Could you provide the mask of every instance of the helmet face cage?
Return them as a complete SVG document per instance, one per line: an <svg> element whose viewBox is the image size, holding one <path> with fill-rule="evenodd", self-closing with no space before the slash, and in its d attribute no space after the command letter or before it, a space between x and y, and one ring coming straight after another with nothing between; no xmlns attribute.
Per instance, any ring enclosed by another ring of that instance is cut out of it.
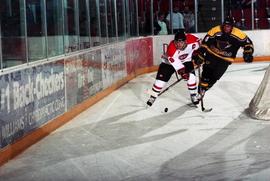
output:
<svg viewBox="0 0 270 181"><path fill-rule="evenodd" d="M175 35L174 40L176 48L182 50L186 47L186 36L184 32L177 32Z"/></svg>
<svg viewBox="0 0 270 181"><path fill-rule="evenodd" d="M226 17L222 25L222 29L223 33L230 34L232 30L235 23L235 22L233 17L228 17L230 16Z"/></svg>

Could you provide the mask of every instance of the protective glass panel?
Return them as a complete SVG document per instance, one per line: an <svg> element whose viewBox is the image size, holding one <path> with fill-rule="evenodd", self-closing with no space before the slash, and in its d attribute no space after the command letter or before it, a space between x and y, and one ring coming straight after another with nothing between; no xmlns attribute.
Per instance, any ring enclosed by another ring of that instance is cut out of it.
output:
<svg viewBox="0 0 270 181"><path fill-rule="evenodd" d="M78 22L76 14L76 5L74 0L64 0L64 28L65 32L64 39L64 43L65 53L73 52L79 50L79 41L78 36L79 38L78 27Z"/></svg>
<svg viewBox="0 0 270 181"><path fill-rule="evenodd" d="M99 11L97 0L89 0L89 4L90 18L90 22L91 38L92 46L96 46L100 45L100 28L99 15L98 11Z"/></svg>
<svg viewBox="0 0 270 181"><path fill-rule="evenodd" d="M0 17L1 28L2 56L2 67L5 68L26 63L26 55L25 32L25 24L24 22L25 18L24 14L23 1L17 0L8 0L10 1L4 0L0 0Z"/></svg>
<svg viewBox="0 0 270 181"><path fill-rule="evenodd" d="M47 28L47 32L48 38L47 36L48 44L48 57L51 57L63 54L64 52L64 47L63 42L64 44L63 37L63 12L62 1L48 0L46 0L46 8Z"/></svg>
<svg viewBox="0 0 270 181"><path fill-rule="evenodd" d="M45 10L44 5L42 0L26 0L26 4L27 30L27 35L28 53L28 57L29 61L34 61L46 58L47 56L45 30Z"/></svg>
<svg viewBox="0 0 270 181"><path fill-rule="evenodd" d="M107 23L106 8L106 1L104 0L100 0L99 3L100 20L100 24L101 36L101 44L103 44L107 43L107 33L108 29L106 28L108 28Z"/></svg>
<svg viewBox="0 0 270 181"><path fill-rule="evenodd" d="M89 27L88 12L87 7L86 0L79 0L79 23L80 41L80 49L83 49L90 48L90 34Z"/></svg>
<svg viewBox="0 0 270 181"><path fill-rule="evenodd" d="M128 5L128 9L127 10L129 15L129 19L127 20L127 24L129 28L130 31L129 34L131 37L138 36L138 30L137 25L138 27L137 18L137 6L136 1L138 0L129 0L128 3L129 1Z"/></svg>
<svg viewBox="0 0 270 181"><path fill-rule="evenodd" d="M113 42L117 40L116 35L116 26L115 9L114 0L107 0L107 14L108 30L108 34L109 42Z"/></svg>
<svg viewBox="0 0 270 181"><path fill-rule="evenodd" d="M118 37L120 41L125 39L125 18L126 18L124 9L125 7L124 1L122 0L117 0L116 3L117 13L117 17L118 33Z"/></svg>

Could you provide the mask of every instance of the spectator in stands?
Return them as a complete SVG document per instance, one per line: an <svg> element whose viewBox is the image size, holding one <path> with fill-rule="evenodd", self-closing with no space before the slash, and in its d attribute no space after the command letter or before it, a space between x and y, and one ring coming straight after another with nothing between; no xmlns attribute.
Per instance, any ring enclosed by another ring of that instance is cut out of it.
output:
<svg viewBox="0 0 270 181"><path fill-rule="evenodd" d="M172 20L170 19L171 17L170 18L170 13L167 15L166 20L168 21L168 25L172 24L172 29L173 29L172 31L174 35L175 33L180 31L184 31L184 18L182 14L180 12L178 6L174 6L172 14ZM171 28L170 26L167 27Z"/></svg>
<svg viewBox="0 0 270 181"><path fill-rule="evenodd" d="M160 26L161 29L160 30L158 33L158 35L166 35L168 34L167 25L165 21L166 21L165 18L165 14L161 12L159 12L158 15L158 21L157 21L159 26Z"/></svg>
<svg viewBox="0 0 270 181"><path fill-rule="evenodd" d="M189 33L195 32L195 16L193 12L191 10L190 12L189 6L185 6L183 13L184 18L184 22L185 30L188 34Z"/></svg>
<svg viewBox="0 0 270 181"><path fill-rule="evenodd" d="M158 35L161 29L161 27L158 22L158 20L159 19L155 18L154 23L154 35Z"/></svg>

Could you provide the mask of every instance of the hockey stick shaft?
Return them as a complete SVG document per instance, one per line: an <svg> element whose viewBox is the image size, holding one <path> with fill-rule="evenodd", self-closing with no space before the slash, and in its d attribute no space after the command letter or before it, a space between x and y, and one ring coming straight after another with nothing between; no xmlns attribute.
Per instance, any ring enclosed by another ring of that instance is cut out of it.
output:
<svg viewBox="0 0 270 181"><path fill-rule="evenodd" d="M201 82L201 70L200 71L201 67L200 66L198 67L198 73L199 75L198 76L199 76L199 86ZM201 109L203 111L206 109L204 108L203 97L201 97L200 104L201 105ZM201 94L201 93L200 93ZM202 95L201 95L202 96Z"/></svg>
<svg viewBox="0 0 270 181"><path fill-rule="evenodd" d="M166 88L158 94L158 96L162 95L164 93L170 89L170 88L174 86L184 78L178 78L177 76L177 80Z"/></svg>
<svg viewBox="0 0 270 181"><path fill-rule="evenodd" d="M212 111L212 108L206 109L204 106L203 96L200 92L201 96L200 104L201 106L201 110L204 112L208 112ZM198 69L199 83L200 85L201 81L201 69L200 71L201 66L199 66Z"/></svg>
<svg viewBox="0 0 270 181"><path fill-rule="evenodd" d="M166 92L167 90L168 92L168 89L174 86L179 82L184 79L181 77L180 79L179 77L177 73L178 72L175 72L177 80L170 85L158 94L158 96L159 96ZM199 68L201 67L197 67L191 71L189 72L192 72L198 68Z"/></svg>

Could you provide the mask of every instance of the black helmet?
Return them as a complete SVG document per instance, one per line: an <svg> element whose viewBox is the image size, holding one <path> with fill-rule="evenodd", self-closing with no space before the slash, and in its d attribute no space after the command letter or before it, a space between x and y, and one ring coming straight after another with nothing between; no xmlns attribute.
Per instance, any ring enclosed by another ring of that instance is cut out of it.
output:
<svg viewBox="0 0 270 181"><path fill-rule="evenodd" d="M229 25L234 26L235 22L234 18L229 16L225 18L223 24L224 25Z"/></svg>
<svg viewBox="0 0 270 181"><path fill-rule="evenodd" d="M176 41L185 41L186 40L186 36L184 32L185 31L180 31L176 33L174 39Z"/></svg>

